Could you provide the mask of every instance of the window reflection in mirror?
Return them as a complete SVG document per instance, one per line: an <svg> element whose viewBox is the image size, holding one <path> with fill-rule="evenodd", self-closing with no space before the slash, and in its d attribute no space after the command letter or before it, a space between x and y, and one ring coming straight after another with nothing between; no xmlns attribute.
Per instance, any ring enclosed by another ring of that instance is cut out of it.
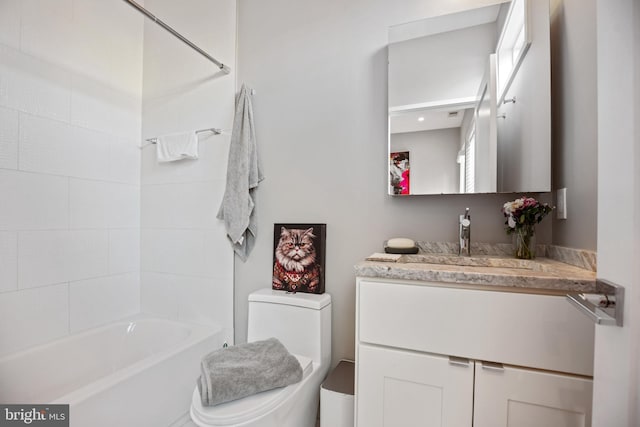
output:
<svg viewBox="0 0 640 427"><path fill-rule="evenodd" d="M522 60L531 42L528 32L527 17L527 0L512 0L501 35L496 49L498 65L497 66L497 74L498 96L499 102L503 102L509 85L513 79Z"/></svg>

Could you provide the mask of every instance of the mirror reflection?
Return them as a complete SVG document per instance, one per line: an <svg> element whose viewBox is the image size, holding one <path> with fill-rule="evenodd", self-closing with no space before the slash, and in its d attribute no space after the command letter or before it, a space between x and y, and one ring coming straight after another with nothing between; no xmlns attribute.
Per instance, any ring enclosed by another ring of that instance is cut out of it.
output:
<svg viewBox="0 0 640 427"><path fill-rule="evenodd" d="M424 19L389 28L389 194L398 195L514 192L550 191L550 89L549 8L545 1L514 0L459 13Z"/></svg>

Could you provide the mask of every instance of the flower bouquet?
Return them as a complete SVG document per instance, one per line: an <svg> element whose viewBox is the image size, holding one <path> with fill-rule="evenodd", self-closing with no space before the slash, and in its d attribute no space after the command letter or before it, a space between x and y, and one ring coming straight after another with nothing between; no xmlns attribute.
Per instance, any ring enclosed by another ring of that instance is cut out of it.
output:
<svg viewBox="0 0 640 427"><path fill-rule="evenodd" d="M531 259L535 258L535 225L539 222L554 209L547 204L538 202L535 198L523 197L504 204L502 210L503 213L506 218L505 222L507 234L514 234L514 253L517 258L527 259Z"/></svg>

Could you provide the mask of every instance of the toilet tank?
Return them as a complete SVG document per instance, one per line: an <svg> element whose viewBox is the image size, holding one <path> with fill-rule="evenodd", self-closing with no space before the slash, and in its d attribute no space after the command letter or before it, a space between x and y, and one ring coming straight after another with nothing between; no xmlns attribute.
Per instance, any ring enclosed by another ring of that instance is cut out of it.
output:
<svg viewBox="0 0 640 427"><path fill-rule="evenodd" d="M292 293L269 289L263 289L249 294L248 307L248 325L247 338L248 342L266 339L272 337L277 337L290 352L311 358L315 363L321 363L328 368L331 357L331 296L327 294Z"/></svg>

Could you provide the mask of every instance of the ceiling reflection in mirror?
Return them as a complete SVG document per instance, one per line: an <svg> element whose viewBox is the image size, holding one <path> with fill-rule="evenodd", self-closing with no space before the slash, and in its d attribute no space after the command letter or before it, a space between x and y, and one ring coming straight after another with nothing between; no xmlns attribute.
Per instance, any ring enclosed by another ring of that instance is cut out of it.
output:
<svg viewBox="0 0 640 427"><path fill-rule="evenodd" d="M424 19L390 27L388 52L389 62L389 194L404 195L550 191L550 111L549 6L532 5L537 2L514 0L463 12Z"/></svg>

